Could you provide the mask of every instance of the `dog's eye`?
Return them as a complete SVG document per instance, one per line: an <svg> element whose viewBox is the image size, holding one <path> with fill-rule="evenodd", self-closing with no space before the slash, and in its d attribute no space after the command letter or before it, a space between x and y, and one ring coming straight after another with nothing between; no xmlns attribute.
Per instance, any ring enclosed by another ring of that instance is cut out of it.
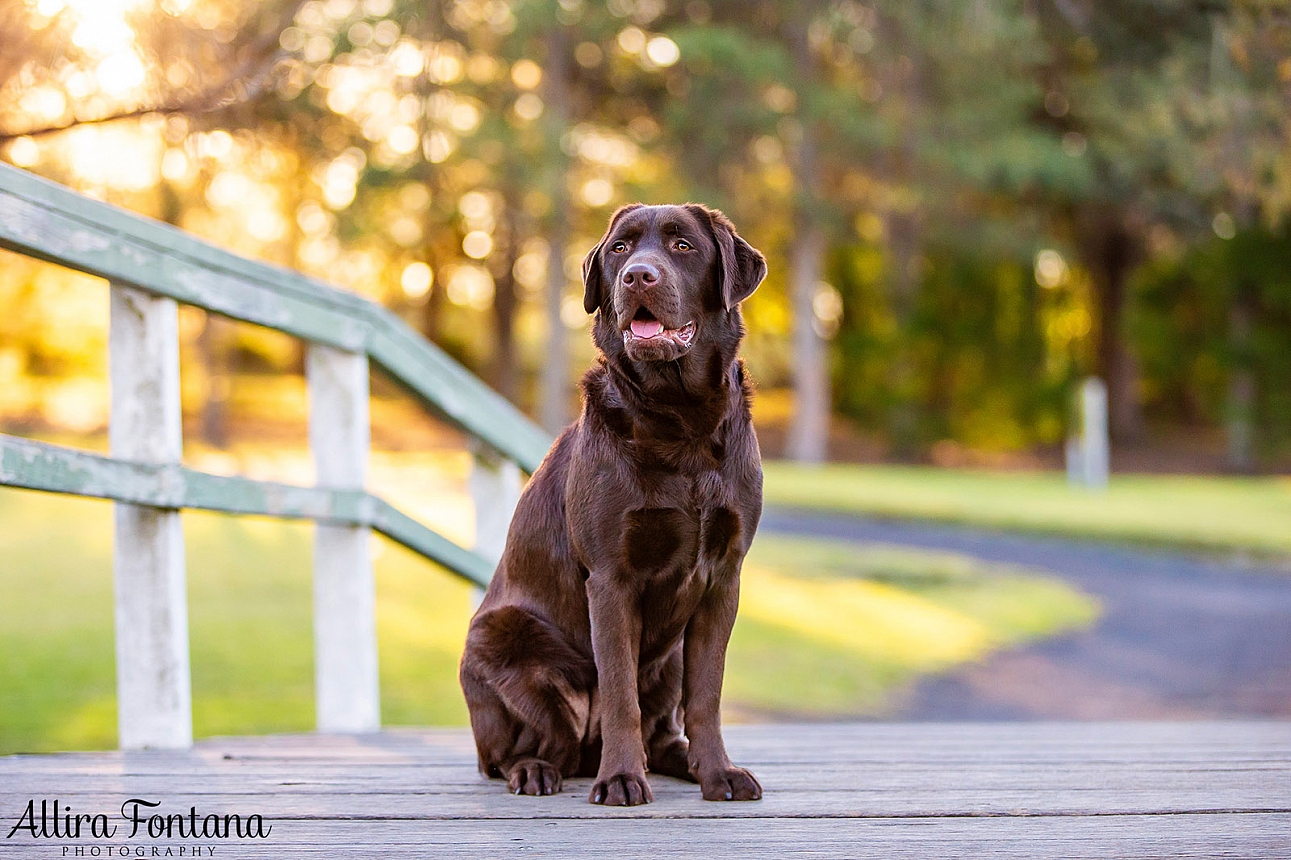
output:
<svg viewBox="0 0 1291 860"><path fill-rule="evenodd" d="M612 245L611 250L615 253L624 253L627 249L627 244L622 241L617 241Z"/></svg>
<svg viewBox="0 0 1291 860"><path fill-rule="evenodd" d="M687 241L683 239L679 239L676 244L676 249L680 251L688 251L692 249L691 244Z"/></svg>

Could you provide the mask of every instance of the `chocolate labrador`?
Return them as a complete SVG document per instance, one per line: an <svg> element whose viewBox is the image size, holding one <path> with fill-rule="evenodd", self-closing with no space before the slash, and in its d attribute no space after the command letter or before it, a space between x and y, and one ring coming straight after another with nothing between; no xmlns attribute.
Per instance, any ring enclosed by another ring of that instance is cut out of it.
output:
<svg viewBox="0 0 1291 860"><path fill-rule="evenodd" d="M601 353L582 381L582 417L561 434L521 495L498 569L471 623L460 673L483 774L504 779L515 794L553 795L568 776L595 776L590 802L632 806L653 800L646 770L697 782L708 800L757 800L762 788L750 772L731 763L723 744L719 708L727 644L736 615L740 569L760 518L763 487L759 451L750 418L750 388L736 353L744 330L739 306L767 274L764 257L741 238L725 215L700 205L636 206L621 208L583 263L585 309L595 315L593 338Z"/></svg>

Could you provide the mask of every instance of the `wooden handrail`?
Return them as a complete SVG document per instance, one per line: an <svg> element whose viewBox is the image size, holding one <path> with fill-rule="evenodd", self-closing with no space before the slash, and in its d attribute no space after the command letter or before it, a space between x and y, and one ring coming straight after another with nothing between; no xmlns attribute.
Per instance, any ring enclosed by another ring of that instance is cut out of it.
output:
<svg viewBox="0 0 1291 860"><path fill-rule="evenodd" d="M110 280L111 457L0 435L0 485L115 500L116 504L114 557L119 731L122 748L187 747L192 740L184 545L177 511L187 508L312 520L317 523L314 554L315 672L319 729L362 733L379 727L374 578L368 535L377 531L483 588L501 554L507 525L520 492L520 472L537 469L551 438L506 401L386 309L290 270L241 258L172 227L88 198L24 171L0 164L0 247ZM181 465L177 307L181 302L308 340L306 368L310 394L310 438L321 485L310 488L203 473ZM469 550L437 534L366 491L369 360L472 440L476 464L469 481L477 512L476 543Z"/></svg>
<svg viewBox="0 0 1291 860"><path fill-rule="evenodd" d="M463 548L398 511L383 500L365 491L296 486L232 476L219 476L172 464L161 465L134 463L0 433L0 485L116 501L164 509L192 509L290 519L306 519L338 525L367 526L426 558L432 559L481 588L487 586L494 566L479 554Z"/></svg>
<svg viewBox="0 0 1291 860"><path fill-rule="evenodd" d="M520 411L386 309L359 296L338 290L296 271L239 257L171 226L86 197L57 184L0 163L0 248L4 248L244 321L257 324L349 352L365 353L401 385L448 421L532 474L550 446L551 438Z"/></svg>

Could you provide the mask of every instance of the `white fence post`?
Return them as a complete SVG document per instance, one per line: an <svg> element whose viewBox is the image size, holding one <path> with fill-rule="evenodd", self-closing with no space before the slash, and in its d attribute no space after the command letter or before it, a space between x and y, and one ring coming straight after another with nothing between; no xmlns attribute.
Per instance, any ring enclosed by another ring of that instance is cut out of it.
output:
<svg viewBox="0 0 1291 860"><path fill-rule="evenodd" d="M118 503L114 505L115 532L114 551L115 621L119 743L122 749L183 749L192 744L191 694L184 541L179 511ZM178 349L178 313L176 301L113 283L110 288L110 447L113 458L148 463L178 463L183 458Z"/></svg>
<svg viewBox="0 0 1291 860"><path fill-rule="evenodd" d="M380 726L378 662L375 609L375 586L369 528L320 524L316 525L314 548L314 620L317 726L320 731L348 733L375 732ZM310 399L309 437L316 465L318 486L345 489L364 489L370 441L368 363L366 355L345 352L317 344L308 346L306 365Z"/></svg>
<svg viewBox="0 0 1291 860"><path fill-rule="evenodd" d="M1081 383L1077 400L1079 432L1068 439L1066 449L1068 483L1092 489L1105 489L1108 483L1109 467L1108 410L1106 386L1097 377L1089 377Z"/></svg>
<svg viewBox="0 0 1291 860"><path fill-rule="evenodd" d="M473 446L474 459L469 481L469 486L475 509L475 551L496 565L502 557L509 525L522 489L521 469L514 463L501 457L478 443ZM477 606L482 593L476 590L473 601Z"/></svg>

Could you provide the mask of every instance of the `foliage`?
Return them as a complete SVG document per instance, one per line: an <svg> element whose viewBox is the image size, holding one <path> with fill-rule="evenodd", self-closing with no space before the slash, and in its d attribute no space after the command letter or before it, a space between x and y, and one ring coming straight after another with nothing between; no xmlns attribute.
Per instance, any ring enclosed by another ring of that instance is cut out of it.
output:
<svg viewBox="0 0 1291 860"><path fill-rule="evenodd" d="M578 299L578 262L617 203L695 198L724 207L771 260L771 277L747 305L751 371L770 388L796 381L812 344L828 340L830 384L839 409L914 457L942 438L995 449L1049 444L1063 433L1065 387L1090 371L1110 377L1115 417L1144 407L1151 427L1186 420L1237 431L1253 408L1267 455L1283 445L1276 402L1288 348L1271 334L1250 345L1208 323L1207 337L1249 357L1253 367L1215 358L1206 396L1161 376L1193 360L1162 353L1193 336L1160 331L1159 295L1135 295L1190 252L1253 230L1281 243L1291 196L1291 19L1275 0L940 3L758 0L256 0L22 0L0 9L0 157L252 255L295 267L386 303L516 401L545 417L569 414L571 380L591 356ZM30 326L0 324L0 408L8 422L61 425L69 413L41 393L102 375L101 337L58 338L44 297L82 284L6 258L5 299ZM299 351L264 350L247 330L194 319L184 332L199 386L218 395L241 370L297 372ZM1213 272L1231 283L1214 293L1178 288L1181 316L1232 321L1220 304L1245 298L1236 281L1261 279L1237 254ZM1256 332L1280 332L1275 302L1249 302ZM221 415L214 394L202 424L219 443ZM1252 385L1257 408L1221 407ZM106 417L87 406L77 430ZM1030 276L1044 258L1060 275Z"/></svg>
<svg viewBox="0 0 1291 860"><path fill-rule="evenodd" d="M1084 365L1075 343L1088 307L1077 284L1063 284L1047 290L1036 283L1030 261L1001 255L992 258L952 248L929 251L924 260L926 273L911 313L902 321L883 300L883 271L888 264L878 248L860 245L837 250L830 276L843 295L845 310L837 340L836 400L840 411L868 427L882 423L886 415L903 404L914 404L920 420L910 431L921 448L946 438L983 451L1012 450L1060 441L1067 422L1067 392ZM915 366L904 387L893 386L887 370L892 354L907 354Z"/></svg>
<svg viewBox="0 0 1291 860"><path fill-rule="evenodd" d="M1274 233L1257 227L1237 234L1232 240L1213 239L1177 256L1154 261L1138 274L1133 340L1138 344L1143 366L1145 402L1161 419L1194 426L1223 423L1231 406L1226 382L1233 367L1250 367L1256 376L1257 401L1254 418L1258 436L1270 451L1291 441L1291 356L1285 346L1291 342L1291 226ZM1252 330L1240 343L1233 340L1231 317L1238 302L1250 304Z"/></svg>

